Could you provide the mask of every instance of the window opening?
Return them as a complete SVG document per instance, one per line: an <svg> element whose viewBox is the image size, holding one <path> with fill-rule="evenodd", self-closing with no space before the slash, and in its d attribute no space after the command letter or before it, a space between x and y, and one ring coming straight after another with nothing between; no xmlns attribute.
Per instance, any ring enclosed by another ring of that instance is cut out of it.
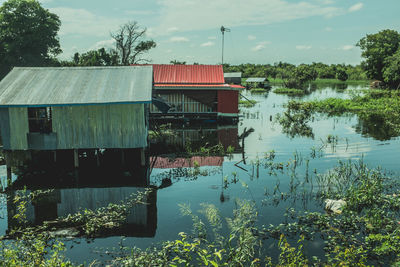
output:
<svg viewBox="0 0 400 267"><path fill-rule="evenodd" d="M30 132L47 133L51 133L52 131L52 112L51 107L36 107L34 108L28 108L29 133Z"/></svg>

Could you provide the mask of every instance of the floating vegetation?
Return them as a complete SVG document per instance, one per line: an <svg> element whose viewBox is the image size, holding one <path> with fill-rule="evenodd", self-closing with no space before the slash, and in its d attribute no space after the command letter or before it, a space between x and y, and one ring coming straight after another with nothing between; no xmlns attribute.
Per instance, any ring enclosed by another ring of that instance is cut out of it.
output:
<svg viewBox="0 0 400 267"><path fill-rule="evenodd" d="M273 90L273 92L277 94L284 94L294 96L301 96L305 94L305 91L301 89L289 88L278 88Z"/></svg>
<svg viewBox="0 0 400 267"><path fill-rule="evenodd" d="M239 103L239 105L245 107L245 108L249 108L254 107L257 102L258 101L252 100L240 100Z"/></svg>
<svg viewBox="0 0 400 267"><path fill-rule="evenodd" d="M324 100L318 100L306 102L290 101L287 106L289 112L303 112L307 114L316 112L325 113L332 116L342 115L346 113L351 113L356 114L359 116L361 123L358 130L369 134L379 140L387 140L394 136L400 136L400 91L392 90L369 90L363 95L356 94L350 99L329 98ZM373 131L368 131L368 129L376 129ZM369 125L373 123L373 127Z"/></svg>
<svg viewBox="0 0 400 267"><path fill-rule="evenodd" d="M253 88L249 91L252 93L261 93L268 92L270 88Z"/></svg>

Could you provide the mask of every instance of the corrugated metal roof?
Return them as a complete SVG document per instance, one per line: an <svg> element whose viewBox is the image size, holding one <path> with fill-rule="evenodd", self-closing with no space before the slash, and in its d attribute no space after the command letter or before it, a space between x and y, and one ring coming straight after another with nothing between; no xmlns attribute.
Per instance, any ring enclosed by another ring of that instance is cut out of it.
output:
<svg viewBox="0 0 400 267"><path fill-rule="evenodd" d="M249 78L245 81L248 82L263 82L267 79L265 78Z"/></svg>
<svg viewBox="0 0 400 267"><path fill-rule="evenodd" d="M224 77L222 65L158 65L153 65L154 73L154 82L157 84L224 84Z"/></svg>
<svg viewBox="0 0 400 267"><path fill-rule="evenodd" d="M224 77L227 78L229 78L240 77L238 78L242 77L242 72L233 72L231 73L224 73Z"/></svg>
<svg viewBox="0 0 400 267"><path fill-rule="evenodd" d="M128 66L124 67L73 67L65 68L61 67L53 68L14 68L0 83L0 106L56 106L75 105L98 104L127 103L147 103L151 102L152 88L152 66Z"/></svg>
<svg viewBox="0 0 400 267"><path fill-rule="evenodd" d="M240 88L245 88L241 86L232 85L228 84L155 84L155 89L181 89L202 90L228 90L232 89L234 90Z"/></svg>

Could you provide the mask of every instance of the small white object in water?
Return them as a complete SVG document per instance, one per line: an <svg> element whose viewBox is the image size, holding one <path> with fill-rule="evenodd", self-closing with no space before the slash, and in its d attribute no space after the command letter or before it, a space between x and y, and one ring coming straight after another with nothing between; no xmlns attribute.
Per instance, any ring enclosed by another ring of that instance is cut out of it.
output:
<svg viewBox="0 0 400 267"><path fill-rule="evenodd" d="M341 199L340 200L326 199L325 202L325 210L330 211L337 214L341 214L342 212L343 207L346 205L346 201L345 201Z"/></svg>

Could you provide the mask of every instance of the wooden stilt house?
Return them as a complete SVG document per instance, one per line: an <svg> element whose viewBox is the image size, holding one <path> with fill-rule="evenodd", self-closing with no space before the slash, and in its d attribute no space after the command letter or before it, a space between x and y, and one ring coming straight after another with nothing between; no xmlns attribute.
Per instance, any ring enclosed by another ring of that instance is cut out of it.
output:
<svg viewBox="0 0 400 267"><path fill-rule="evenodd" d="M234 121L238 119L238 91L241 86L235 85L229 85L225 83L223 69L221 65L153 65L154 79L154 96L160 98L170 106L168 113L164 114L153 104L150 113L153 118L178 118L216 120L221 121L227 120Z"/></svg>
<svg viewBox="0 0 400 267"><path fill-rule="evenodd" d="M3 148L7 150L41 150L115 148L145 148L147 144L148 122L148 109L151 102L152 84L152 66L127 67L90 67L68 68L14 68L0 83L0 125Z"/></svg>

